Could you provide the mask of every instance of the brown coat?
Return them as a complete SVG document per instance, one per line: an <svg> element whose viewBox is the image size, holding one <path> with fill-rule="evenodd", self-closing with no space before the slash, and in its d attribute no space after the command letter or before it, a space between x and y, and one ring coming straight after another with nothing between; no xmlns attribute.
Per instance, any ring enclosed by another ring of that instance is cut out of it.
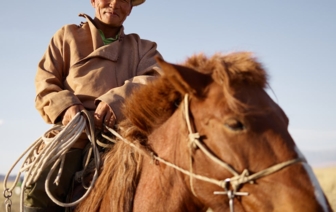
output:
<svg viewBox="0 0 336 212"><path fill-rule="evenodd" d="M155 60L155 56L161 56L156 48L156 43L146 40L141 39L137 34L131 34L125 35L122 28L120 32L118 40L108 45L104 46L98 31L89 16L82 14L88 21L80 26L74 25L67 25L61 28L53 37L48 48L39 64L35 80L36 90L36 97L35 104L37 109L47 123L54 123L60 120L60 115L70 106L76 104L82 104L88 111L94 111L99 101L103 101L110 105L118 121L122 119L121 107L127 95L137 86L145 83L160 73Z"/></svg>

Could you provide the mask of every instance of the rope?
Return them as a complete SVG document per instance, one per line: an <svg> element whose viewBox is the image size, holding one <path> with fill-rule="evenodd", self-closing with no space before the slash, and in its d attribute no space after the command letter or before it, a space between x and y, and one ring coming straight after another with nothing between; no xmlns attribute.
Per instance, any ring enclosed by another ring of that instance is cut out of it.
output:
<svg viewBox="0 0 336 212"><path fill-rule="evenodd" d="M189 172L189 171L184 169L161 158L155 155L154 153L147 150L141 148L135 145L135 144L124 138L114 130L112 128L106 127L110 132L124 142L132 147L137 151L143 154L144 155L148 156L153 159L163 163L185 174L200 180L215 184L219 186L223 185L222 184L222 181L213 179Z"/></svg>
<svg viewBox="0 0 336 212"><path fill-rule="evenodd" d="M192 146L193 145L199 147L205 154L215 162L226 169L232 174L235 176L239 176L239 174L229 165L220 160L208 151L199 141L200 136L199 133L192 133L193 131L191 127L190 119L189 114L189 106L188 108L189 102L189 98L187 93L184 98L185 112L185 117L188 128L189 134L189 140Z"/></svg>
<svg viewBox="0 0 336 212"><path fill-rule="evenodd" d="M76 205L86 197L90 191L98 176L98 172L100 164L99 152L95 142L94 124L91 116L85 109L75 115L75 117L65 126L55 125L33 143L14 163L5 177L3 186L6 193L11 193L15 187L22 173L26 172L22 186L24 188L33 183L39 178L43 170L50 165L53 164L53 165L48 174L45 184L46 191L51 200L61 207L71 207ZM54 198L49 189L49 183L51 176L56 170L60 163L57 176L53 182L58 185L60 177L61 176L64 164L65 155L77 140L86 127L85 131L91 143L96 167L94 175L89 188L81 198L74 202L70 203L63 203ZM8 177L19 162L28 152L28 155L24 161L15 179L13 186L10 188L7 187ZM50 138L46 137L49 133L56 130L60 132L54 137ZM20 207L20 211L23 211L23 196L24 192L21 192L20 199L21 197ZM43 144L43 149L38 153L39 149ZM88 123L86 125L86 119Z"/></svg>

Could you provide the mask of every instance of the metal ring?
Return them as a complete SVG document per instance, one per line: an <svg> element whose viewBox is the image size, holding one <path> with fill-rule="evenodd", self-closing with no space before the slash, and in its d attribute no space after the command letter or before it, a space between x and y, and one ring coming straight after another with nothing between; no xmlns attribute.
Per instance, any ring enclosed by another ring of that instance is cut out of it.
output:
<svg viewBox="0 0 336 212"><path fill-rule="evenodd" d="M230 190L230 186L231 182L230 184L231 179L229 178L228 178L224 180L224 187L225 191L229 192L228 191Z"/></svg>

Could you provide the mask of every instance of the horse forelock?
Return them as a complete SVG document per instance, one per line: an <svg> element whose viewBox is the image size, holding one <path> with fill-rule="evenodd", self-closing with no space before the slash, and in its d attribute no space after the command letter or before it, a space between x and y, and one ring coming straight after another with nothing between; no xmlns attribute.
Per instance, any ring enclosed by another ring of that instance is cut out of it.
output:
<svg viewBox="0 0 336 212"><path fill-rule="evenodd" d="M242 113L247 106L234 97L235 91L238 87L249 85L259 87L263 89L266 87L268 78L266 71L253 55L249 52L234 52L236 53L224 54L218 53L212 56L213 57L208 57L203 54L194 55L186 60L184 65L197 71L203 73L207 74L211 74L214 81L218 84L222 86L225 99L230 109L238 113Z"/></svg>
<svg viewBox="0 0 336 212"><path fill-rule="evenodd" d="M267 84L267 74L262 66L253 55L249 52L234 52L236 53L224 54L218 53L209 58L203 54L198 54L188 58L184 64L186 66L194 69L197 71L207 74L212 73L214 81L225 86L229 86L233 84L246 84L258 86L264 88Z"/></svg>

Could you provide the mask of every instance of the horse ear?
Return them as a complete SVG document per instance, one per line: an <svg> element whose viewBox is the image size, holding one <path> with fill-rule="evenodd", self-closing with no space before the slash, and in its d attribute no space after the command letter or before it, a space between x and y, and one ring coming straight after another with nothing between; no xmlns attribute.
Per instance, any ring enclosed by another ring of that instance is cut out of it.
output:
<svg viewBox="0 0 336 212"><path fill-rule="evenodd" d="M202 96L206 87L212 80L211 75L204 74L199 72L195 70L184 66L172 64L164 61L162 58L157 57L156 59L158 63L161 67L164 73L164 75L180 93L184 95L184 94L189 93L187 94L198 96Z"/></svg>

